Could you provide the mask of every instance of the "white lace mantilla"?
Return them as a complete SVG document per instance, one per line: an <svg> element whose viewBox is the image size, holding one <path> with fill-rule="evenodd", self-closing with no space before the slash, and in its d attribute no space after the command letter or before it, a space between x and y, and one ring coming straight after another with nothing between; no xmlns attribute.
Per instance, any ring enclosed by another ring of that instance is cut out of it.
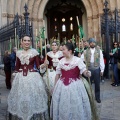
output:
<svg viewBox="0 0 120 120"><path fill-rule="evenodd" d="M57 51L54 55L53 51L51 51L47 53L48 56L52 58L59 58L63 56L63 55L62 51Z"/></svg>
<svg viewBox="0 0 120 120"><path fill-rule="evenodd" d="M54 54L53 51L51 51L46 54L51 58L52 58L53 66L56 67L57 66L59 62L59 58L63 57L63 55L62 51L59 51Z"/></svg>
<svg viewBox="0 0 120 120"><path fill-rule="evenodd" d="M69 63L66 62L66 58L62 58L59 63L56 69L56 72L59 73L60 73L61 69L64 69L66 71L73 69L74 69L77 65L80 70L81 75L86 69L86 65L83 63L82 59L74 56L73 57ZM69 64L67 65L64 64Z"/></svg>
<svg viewBox="0 0 120 120"><path fill-rule="evenodd" d="M29 49L27 54L23 54L24 52L24 50L21 50L17 51L16 55L20 60L22 65L26 64L29 65L29 59L34 57L40 54L34 49Z"/></svg>

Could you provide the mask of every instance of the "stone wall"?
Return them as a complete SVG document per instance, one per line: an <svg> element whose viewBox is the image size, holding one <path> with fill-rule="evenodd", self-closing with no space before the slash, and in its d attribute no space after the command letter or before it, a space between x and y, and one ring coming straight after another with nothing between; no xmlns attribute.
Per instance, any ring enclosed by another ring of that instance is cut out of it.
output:
<svg viewBox="0 0 120 120"><path fill-rule="evenodd" d="M12 21L14 17L14 15L18 12L19 15L23 15L24 10L24 6L26 2L27 4L29 9L30 17L34 24L34 36L35 34L35 29L39 27L39 26L43 26L44 12L46 6L49 0L0 0L0 8L1 6L0 15L0 25L4 25L5 24L9 21ZM97 37L95 38L99 39L99 16L103 14L103 8L104 8L103 4L105 0L82 0L83 3L86 10L87 16L87 24L88 38L91 37ZM120 11L120 0L108 0L109 4L109 7L112 12L114 11L115 7L119 9L119 13Z"/></svg>

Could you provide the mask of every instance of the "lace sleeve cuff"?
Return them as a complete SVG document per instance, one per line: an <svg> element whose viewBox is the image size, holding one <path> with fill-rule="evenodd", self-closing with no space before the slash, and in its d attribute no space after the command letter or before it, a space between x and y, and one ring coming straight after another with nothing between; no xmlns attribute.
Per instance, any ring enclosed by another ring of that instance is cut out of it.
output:
<svg viewBox="0 0 120 120"><path fill-rule="evenodd" d="M57 70L56 69L56 74L61 74L61 71Z"/></svg>
<svg viewBox="0 0 120 120"><path fill-rule="evenodd" d="M40 73L45 73L46 69L46 67L42 68L42 65L44 64L40 65Z"/></svg>

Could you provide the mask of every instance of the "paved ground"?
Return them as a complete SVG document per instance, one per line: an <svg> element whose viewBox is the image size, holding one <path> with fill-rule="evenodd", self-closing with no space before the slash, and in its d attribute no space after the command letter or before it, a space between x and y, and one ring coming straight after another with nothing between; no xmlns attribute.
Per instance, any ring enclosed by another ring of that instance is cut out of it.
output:
<svg viewBox="0 0 120 120"><path fill-rule="evenodd" d="M113 87L109 84L111 84L111 81L109 80L105 80L105 82L103 83L101 83L101 98L102 102L101 104L97 104L98 110L99 111L101 120L120 120L120 86L118 87ZM8 97L9 90L6 89L4 79L5 79L4 77L0 75L0 120L6 120L7 106L7 95Z"/></svg>

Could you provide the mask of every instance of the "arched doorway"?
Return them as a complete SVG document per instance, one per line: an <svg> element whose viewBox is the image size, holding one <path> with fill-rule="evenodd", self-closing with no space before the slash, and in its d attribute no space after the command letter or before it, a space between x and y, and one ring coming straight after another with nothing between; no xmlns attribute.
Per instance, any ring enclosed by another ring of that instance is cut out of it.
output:
<svg viewBox="0 0 120 120"><path fill-rule="evenodd" d="M80 24L81 25L82 25L86 35L85 37L87 38L87 17L85 9L83 3L77 0L74 0L74 2L70 0L65 1L61 0L56 1L54 0L50 0L47 4L45 10L45 14L47 26L47 36L49 40L52 38L54 38L58 39L62 42L65 38L67 39L71 39L74 34L74 37L78 35L78 27L77 23L76 16L78 16Z"/></svg>

